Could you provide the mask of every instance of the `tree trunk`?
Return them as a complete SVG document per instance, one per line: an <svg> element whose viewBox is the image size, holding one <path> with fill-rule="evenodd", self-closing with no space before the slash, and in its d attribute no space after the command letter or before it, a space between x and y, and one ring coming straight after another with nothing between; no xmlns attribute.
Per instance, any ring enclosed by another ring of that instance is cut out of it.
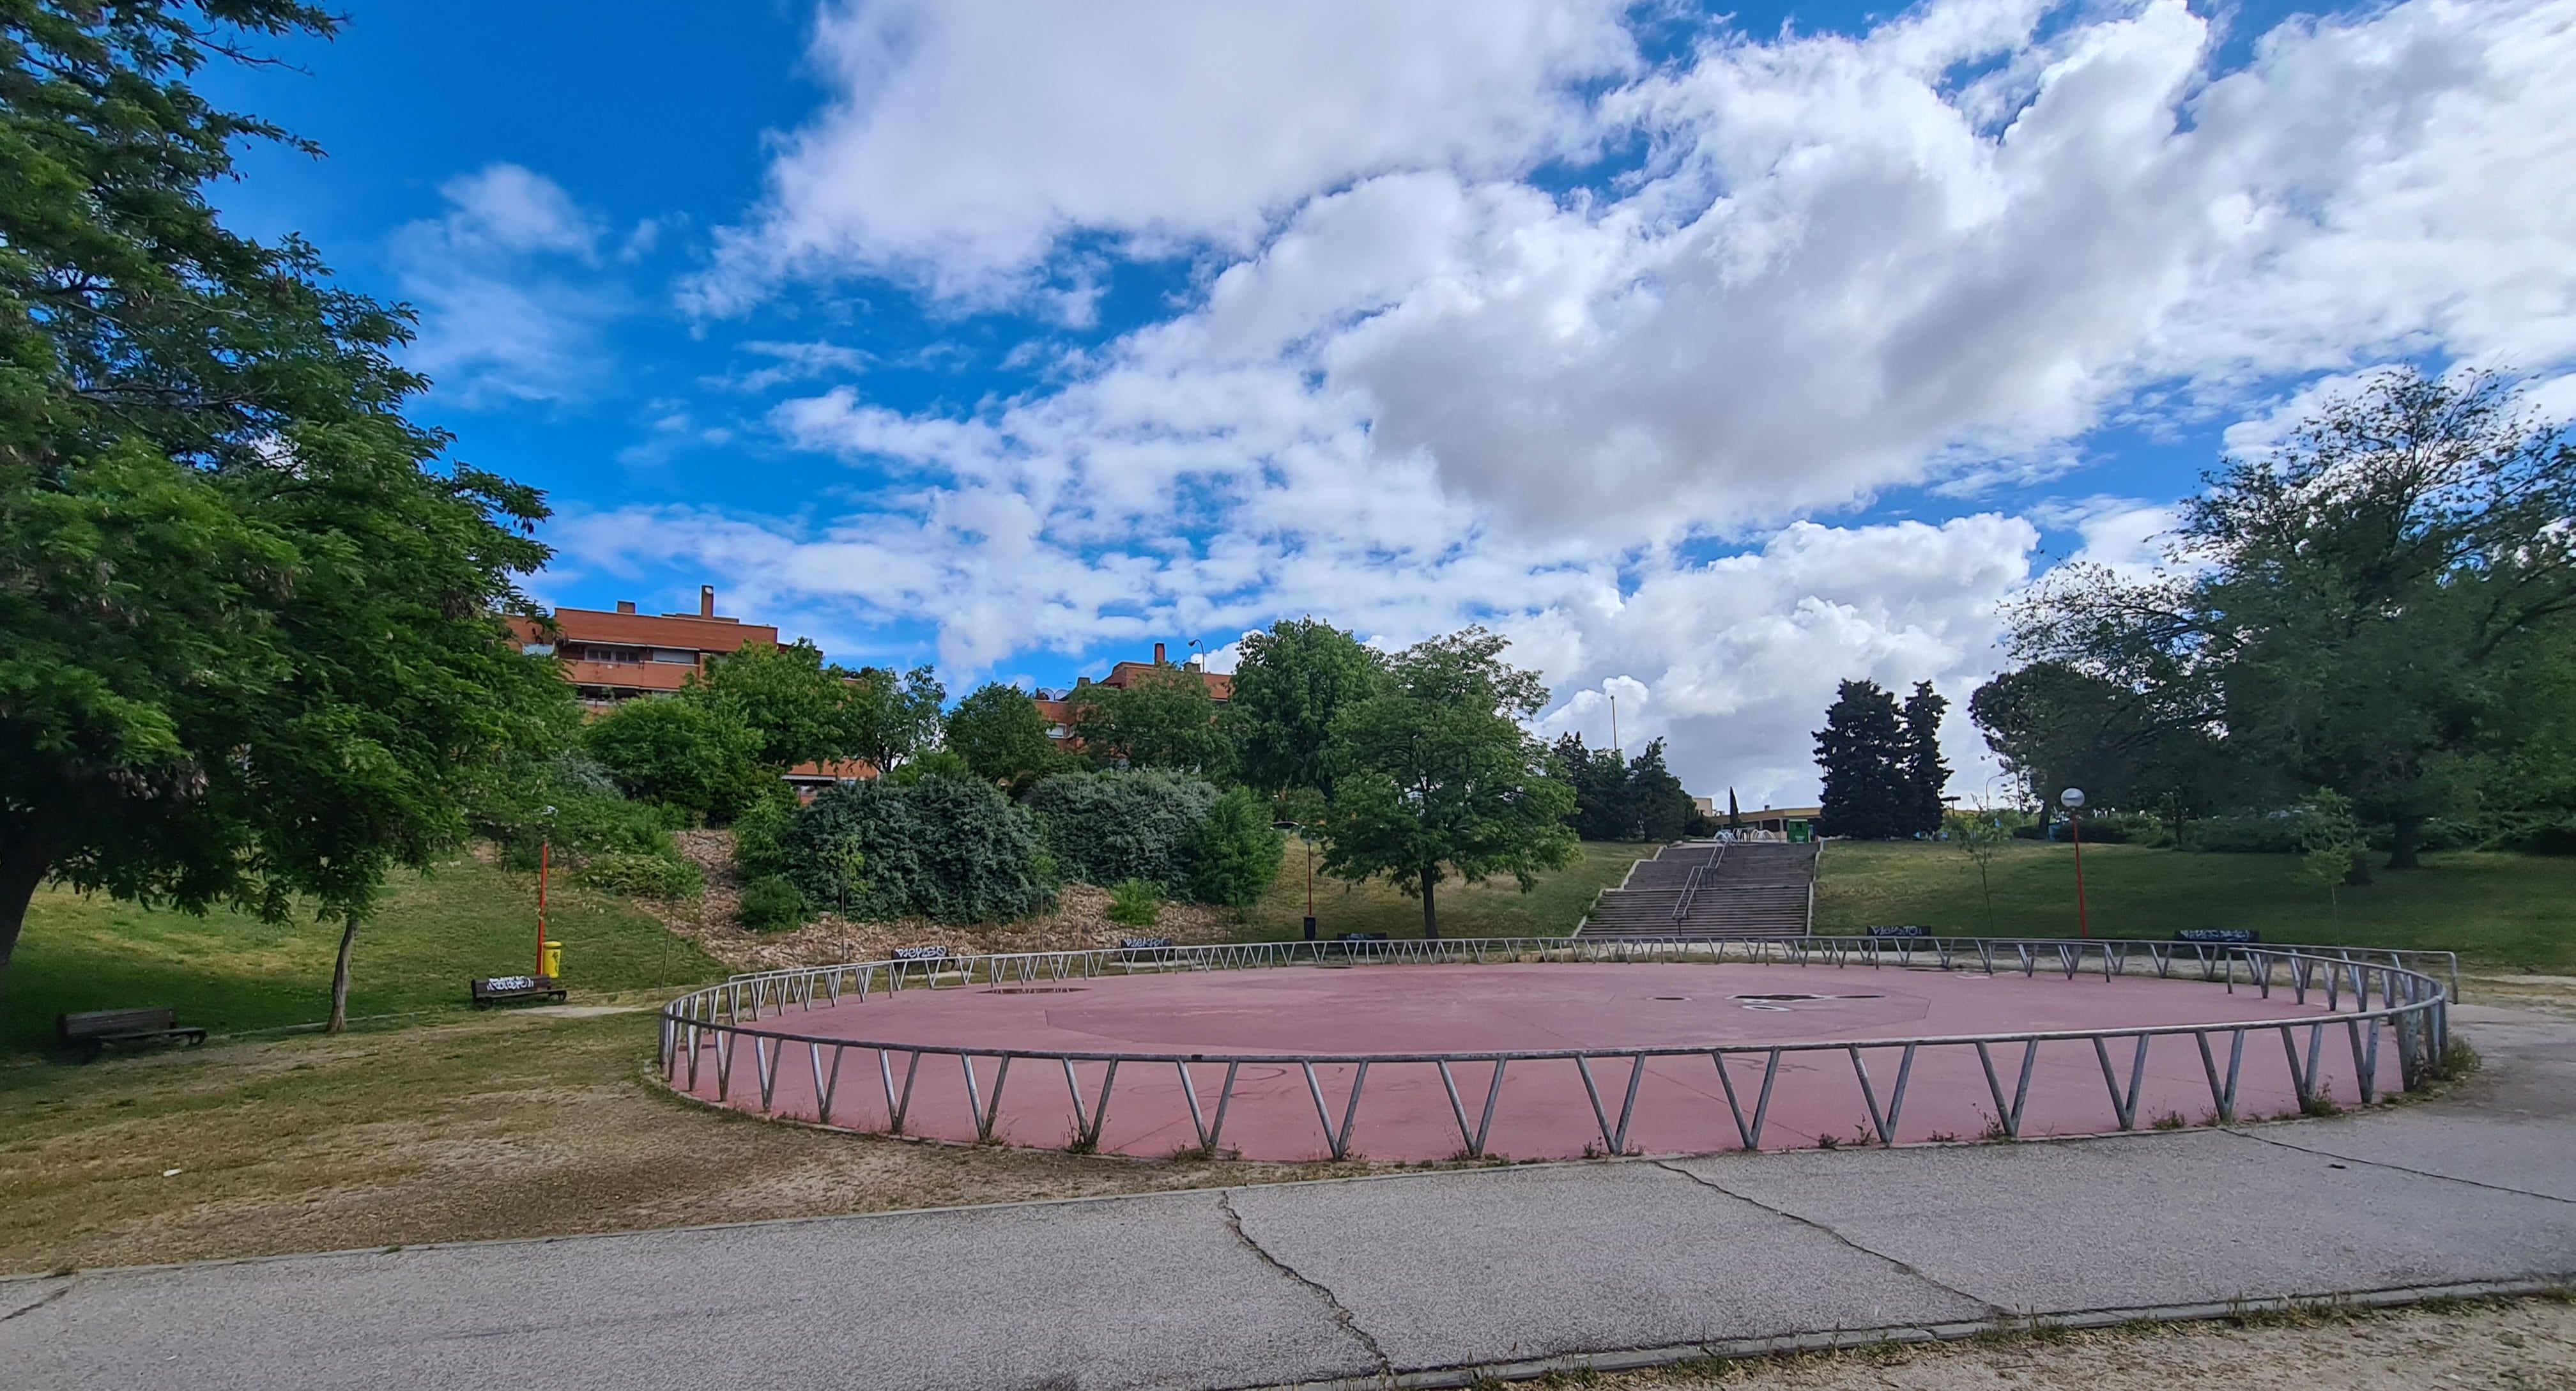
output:
<svg viewBox="0 0 2576 1391"><path fill-rule="evenodd" d="M345 1032L347 1025L347 995L350 978L350 964L353 946L360 927L360 918L354 913L347 917L337 954L332 982L330 1012L326 1032L334 1034Z"/></svg>
<svg viewBox="0 0 2576 1391"><path fill-rule="evenodd" d="M2391 852L2386 867L2392 870L2411 870L2420 868L2419 853L2423 818L2414 816L2400 816L2394 820Z"/></svg>
<svg viewBox="0 0 2576 1391"><path fill-rule="evenodd" d="M49 865L49 848L41 836L30 834L0 846L0 1000L5 1000L9 968L35 888L42 883Z"/></svg>
<svg viewBox="0 0 2576 1391"><path fill-rule="evenodd" d="M1435 902L1435 879L1427 871L1422 880L1422 898L1424 935L1427 940L1438 940L1439 933Z"/></svg>

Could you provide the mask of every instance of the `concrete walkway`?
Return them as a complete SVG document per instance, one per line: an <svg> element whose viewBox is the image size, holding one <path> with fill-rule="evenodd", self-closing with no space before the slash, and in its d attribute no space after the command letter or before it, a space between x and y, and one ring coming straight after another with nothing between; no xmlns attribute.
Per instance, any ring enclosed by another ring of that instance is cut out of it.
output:
<svg viewBox="0 0 2576 1391"><path fill-rule="evenodd" d="M2460 1006L2454 1019L2490 1058L2488 1073L2442 1103L2299 1124L2024 1145L1615 1161L548 1240L291 1257L0 1281L0 1368L28 1388L605 1387L1221 1388L1323 1382L1441 1384L1592 1359L1601 1365L1874 1336L1950 1336L2038 1315L2094 1321L2288 1298L2383 1296L2576 1280L2576 1024L2548 1016Z"/></svg>

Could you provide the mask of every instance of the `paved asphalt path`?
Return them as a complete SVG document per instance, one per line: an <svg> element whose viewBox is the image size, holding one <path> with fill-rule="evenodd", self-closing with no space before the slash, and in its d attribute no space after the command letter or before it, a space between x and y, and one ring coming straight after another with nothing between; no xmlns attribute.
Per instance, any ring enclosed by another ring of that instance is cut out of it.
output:
<svg viewBox="0 0 2576 1391"><path fill-rule="evenodd" d="M1221 1388L1319 1382L1444 1384L1592 1356L1612 1366L1710 1348L1958 1333L2040 1315L2092 1320L2240 1302L2576 1280L2576 1024L2545 1016L2461 1005L2454 1018L2491 1060L2486 1073L2444 1102L2314 1122L2031 1144L1568 1164L546 1240L329 1254L0 1280L0 1384L12 1388L605 1388Z"/></svg>

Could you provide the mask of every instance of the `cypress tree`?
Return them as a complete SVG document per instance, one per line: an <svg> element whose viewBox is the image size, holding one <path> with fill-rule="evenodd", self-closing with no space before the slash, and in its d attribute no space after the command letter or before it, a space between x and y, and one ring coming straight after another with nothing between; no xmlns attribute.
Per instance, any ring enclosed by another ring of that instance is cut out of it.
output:
<svg viewBox="0 0 2576 1391"><path fill-rule="evenodd" d="M1902 708L1904 755L1903 772L1909 811L1906 832L1930 835L1940 831L1945 807L1943 796L1951 771L1943 760L1939 744L1939 729L1948 702L1927 682L1918 682Z"/></svg>

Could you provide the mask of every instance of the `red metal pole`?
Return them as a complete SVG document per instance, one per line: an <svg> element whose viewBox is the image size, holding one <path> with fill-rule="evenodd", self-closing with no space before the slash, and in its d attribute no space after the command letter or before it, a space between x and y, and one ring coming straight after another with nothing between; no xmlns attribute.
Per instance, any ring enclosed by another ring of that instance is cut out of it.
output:
<svg viewBox="0 0 2576 1391"><path fill-rule="evenodd" d="M544 976L544 949L546 938L547 881L550 864L550 839L541 841L540 864L540 880L538 888L537 931L536 957L534 975Z"/></svg>
<svg viewBox="0 0 2576 1391"><path fill-rule="evenodd" d="M2070 813L2068 820L2073 841L2076 885L2079 915L2079 938L2089 938L2089 923L2087 919L2081 862L2080 817Z"/></svg>

